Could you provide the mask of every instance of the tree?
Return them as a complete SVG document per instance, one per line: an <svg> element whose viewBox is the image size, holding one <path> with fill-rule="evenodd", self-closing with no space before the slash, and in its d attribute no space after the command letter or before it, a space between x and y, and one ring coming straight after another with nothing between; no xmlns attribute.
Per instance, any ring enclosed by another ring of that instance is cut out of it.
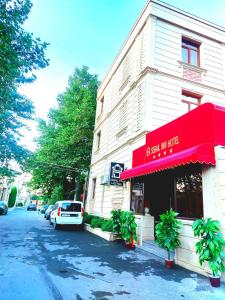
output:
<svg viewBox="0 0 225 300"><path fill-rule="evenodd" d="M17 188L15 187L14 186L11 190L9 197L8 203L8 207L10 207L10 208L14 206L16 201L17 192Z"/></svg>
<svg viewBox="0 0 225 300"><path fill-rule="evenodd" d="M87 67L83 66L82 68L76 68L73 75L69 79L68 86L65 92L58 96L58 108L49 110L49 121L40 120L39 125L40 136L37 141L39 149L28 162L28 169L32 170L33 178L31 184L33 188L41 188L47 193L50 198L54 198L52 201L58 197L62 197L65 199L73 198L76 188L78 197L82 190L80 188L89 169L91 154L95 116L96 102L96 97L98 85L97 76L89 73ZM53 197L53 194L58 196Z"/></svg>
<svg viewBox="0 0 225 300"><path fill-rule="evenodd" d="M24 162L24 158L28 155L28 151L18 144L20 138L19 129L23 126L24 120L30 119L34 111L32 102L23 95L18 92L18 88L23 84L32 82L36 79L34 72L36 70L48 66L48 61L45 56L45 52L47 44L41 42L39 38L34 38L32 34L25 31L23 25L28 16L32 6L30 0L0 0L0 88L0 168L3 174L8 171L8 165L10 160L15 160L20 164Z"/></svg>

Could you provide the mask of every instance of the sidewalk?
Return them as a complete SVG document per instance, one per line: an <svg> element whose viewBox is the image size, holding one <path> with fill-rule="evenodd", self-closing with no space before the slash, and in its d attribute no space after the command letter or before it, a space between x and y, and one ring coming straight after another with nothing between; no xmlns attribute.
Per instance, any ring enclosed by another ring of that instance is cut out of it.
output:
<svg viewBox="0 0 225 300"><path fill-rule="evenodd" d="M186 269L175 264L172 269L166 269L164 260L168 256L165 250L160 248L154 241L145 241L142 246L136 246L136 251L143 255L147 258L148 256L151 261L151 269L156 276L157 274L160 278L160 281L165 278L170 282L174 282L174 284L183 282L183 288L184 294L190 290L194 291L199 292L199 298L193 298L191 295L189 299L198 300L201 299L210 299L214 300L221 299L225 300L225 283L221 281L221 286L218 288L213 288L210 283L207 277L192 271ZM154 258L160 265L156 263L150 258ZM204 292L204 297L202 296L200 292ZM175 295L175 299L177 299ZM183 298L186 299L186 297Z"/></svg>

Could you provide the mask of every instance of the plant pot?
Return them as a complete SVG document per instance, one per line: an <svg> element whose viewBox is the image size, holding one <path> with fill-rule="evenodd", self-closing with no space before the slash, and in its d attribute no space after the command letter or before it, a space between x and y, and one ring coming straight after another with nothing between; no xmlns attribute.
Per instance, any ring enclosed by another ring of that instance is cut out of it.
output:
<svg viewBox="0 0 225 300"><path fill-rule="evenodd" d="M133 250L135 249L135 245L132 243L125 243L125 247L128 249Z"/></svg>
<svg viewBox="0 0 225 300"><path fill-rule="evenodd" d="M174 260L165 259L165 264L167 268L171 269L172 268L174 264Z"/></svg>
<svg viewBox="0 0 225 300"><path fill-rule="evenodd" d="M220 287L220 277L212 276L213 275L209 276L209 279L212 287Z"/></svg>
<svg viewBox="0 0 225 300"><path fill-rule="evenodd" d="M124 244L127 249L134 250L135 249L135 245L134 240L132 237L130 242L124 240Z"/></svg>

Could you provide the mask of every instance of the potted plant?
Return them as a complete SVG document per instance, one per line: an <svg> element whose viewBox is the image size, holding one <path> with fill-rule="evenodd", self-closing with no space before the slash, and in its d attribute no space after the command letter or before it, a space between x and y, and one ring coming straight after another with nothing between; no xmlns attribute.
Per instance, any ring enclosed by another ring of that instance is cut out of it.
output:
<svg viewBox="0 0 225 300"><path fill-rule="evenodd" d="M114 232L117 236L116 241L121 241L121 209L117 209L119 210L112 210L111 213L111 218L113 222L113 234Z"/></svg>
<svg viewBox="0 0 225 300"><path fill-rule="evenodd" d="M220 287L220 280L221 272L225 271L224 261L225 255L223 252L223 248L225 245L225 241L220 231L220 226L219 222L210 218L206 218L204 219L199 219L194 222L192 226L194 234L194 236L200 239L196 244L196 252L199 257L199 262L201 266L204 262L208 262L209 267L212 273L209 277L211 285L214 287Z"/></svg>
<svg viewBox="0 0 225 300"><path fill-rule="evenodd" d="M161 247L165 249L166 249L168 256L166 260L165 260L167 268L171 268L173 265L173 259L171 259L171 251L180 246L179 234L182 223L181 221L177 220L178 213L176 212L172 209L171 209L165 213L160 215L160 221L156 226L156 241L159 245Z"/></svg>
<svg viewBox="0 0 225 300"><path fill-rule="evenodd" d="M125 243L125 246L130 249L135 249L135 245L134 241L137 240L136 230L137 226L136 221L135 223L135 218L133 213L128 211L121 211L120 220L121 218L121 229L120 227L121 236Z"/></svg>

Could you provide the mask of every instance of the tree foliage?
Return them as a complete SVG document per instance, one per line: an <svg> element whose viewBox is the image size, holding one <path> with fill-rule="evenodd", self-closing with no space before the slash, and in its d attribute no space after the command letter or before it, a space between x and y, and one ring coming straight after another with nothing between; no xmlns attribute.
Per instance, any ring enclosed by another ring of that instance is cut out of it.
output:
<svg viewBox="0 0 225 300"><path fill-rule="evenodd" d="M16 201L17 192L17 188L15 187L14 186L11 190L9 197L8 203L8 207L10 207L10 208L14 206Z"/></svg>
<svg viewBox="0 0 225 300"><path fill-rule="evenodd" d="M0 0L0 167L3 173L7 172L8 168L8 164L10 160L15 160L19 163L23 162L29 152L18 144L20 137L19 130L23 125L24 121L31 118L34 110L32 102L23 95L18 92L18 88L25 83L29 83L35 80L35 76L34 71L38 69L48 66L48 61L45 57L45 51L47 44L41 42L40 38L34 38L32 34L25 31L23 25L28 16L32 6L30 0Z"/></svg>
<svg viewBox="0 0 225 300"><path fill-rule="evenodd" d="M69 199L73 198L75 190L78 190L89 168L93 136L96 102L96 96L98 84L97 76L89 74L87 66L80 68L76 68L73 75L69 79L68 86L64 93L57 97L58 107L49 111L49 121L39 120L39 127L40 135L37 141L38 145L38 149L28 163L29 168L32 170L33 178L31 184L33 188L42 188L51 198L54 203L59 196Z"/></svg>

